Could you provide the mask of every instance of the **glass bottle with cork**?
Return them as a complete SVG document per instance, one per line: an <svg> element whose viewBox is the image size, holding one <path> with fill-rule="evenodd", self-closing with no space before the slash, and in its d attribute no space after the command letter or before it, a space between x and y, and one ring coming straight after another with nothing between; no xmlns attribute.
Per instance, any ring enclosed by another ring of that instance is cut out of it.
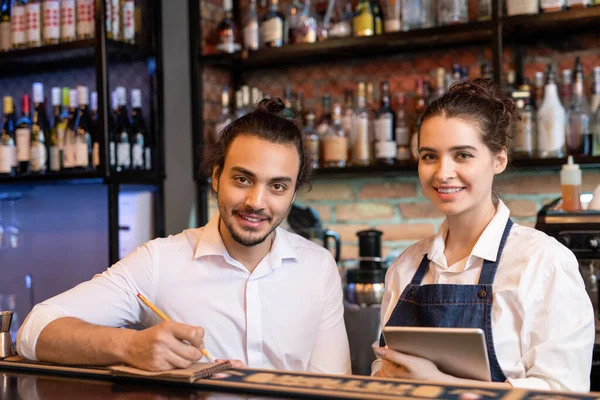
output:
<svg viewBox="0 0 600 400"><path fill-rule="evenodd" d="M333 110L333 122L323 138L323 163L324 167L334 167L341 168L346 166L348 153L348 139L342 126L342 108L340 103L335 103Z"/></svg>
<svg viewBox="0 0 600 400"><path fill-rule="evenodd" d="M217 44L216 48L219 53L234 53L240 50L241 46L238 40L238 29L233 19L232 0L223 0L223 17L217 27Z"/></svg>
<svg viewBox="0 0 600 400"><path fill-rule="evenodd" d="M0 132L0 176L14 176L16 173L16 158L15 135L15 129L13 117L14 111L13 99L9 96L4 96L3 101L4 120Z"/></svg>
<svg viewBox="0 0 600 400"><path fill-rule="evenodd" d="M305 125L303 131L303 135L304 145L308 155L309 162L313 168L318 168L320 159L320 143L319 136L315 128L315 119L316 117L314 112L311 110L306 113L305 118Z"/></svg>
<svg viewBox="0 0 600 400"><path fill-rule="evenodd" d="M591 115L586 97L584 92L583 81L583 68L579 58L577 56L574 70L575 80L571 102L568 109L567 116L566 134L567 148L568 153L577 156L588 156L592 154L592 138L590 126L591 122Z"/></svg>
<svg viewBox="0 0 600 400"><path fill-rule="evenodd" d="M256 0L250 0L250 1L246 15L245 20L243 31L244 41L244 47L246 50L253 51L258 50L260 41L259 32L259 23L257 9L256 4Z"/></svg>
<svg viewBox="0 0 600 400"><path fill-rule="evenodd" d="M532 158L534 149L534 133L533 128L534 110L531 104L531 97L529 85L523 85L516 91L512 93L512 98L516 105L520 119L513 124L514 137L510 141L510 152L513 158L517 159L522 158Z"/></svg>
<svg viewBox="0 0 600 400"><path fill-rule="evenodd" d="M398 94L397 99L397 104L396 127L395 132L397 147L397 161L406 161L411 159L410 144L410 130L406 122L405 111L405 99L404 94Z"/></svg>
<svg viewBox="0 0 600 400"><path fill-rule="evenodd" d="M269 8L263 19L263 22L260 28L263 40L263 45L266 47L281 47L287 42L286 38L288 29L285 17L279 10L279 4L278 0L269 0Z"/></svg>
<svg viewBox="0 0 600 400"><path fill-rule="evenodd" d="M357 96L357 107L354 113L354 124L353 128L354 136L354 141L352 149L352 164L358 166L366 166L370 165L370 139L369 130L370 122L372 119L370 110L367 108L366 99L366 87L364 82L360 82L358 85Z"/></svg>
<svg viewBox="0 0 600 400"><path fill-rule="evenodd" d="M374 147L375 159L378 164L391 165L395 163L397 152L397 146L395 138L395 132L396 124L394 111L391 106L391 99L389 91L389 84L386 80L381 83L381 98L380 107L377 111L374 128Z"/></svg>

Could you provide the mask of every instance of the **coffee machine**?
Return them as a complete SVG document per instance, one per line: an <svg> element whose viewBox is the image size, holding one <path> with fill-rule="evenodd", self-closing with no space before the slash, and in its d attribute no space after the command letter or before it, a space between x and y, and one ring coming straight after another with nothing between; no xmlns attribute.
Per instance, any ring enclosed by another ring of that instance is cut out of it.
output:
<svg viewBox="0 0 600 400"><path fill-rule="evenodd" d="M591 379L591 390L596 391L600 390L600 331L598 278L600 274L600 210L589 210L577 212L566 212L560 209L560 198L542 208L538 213L535 228L555 238L574 253L579 263L579 268L584 280L587 293L590 297L596 317L596 343L594 347L593 361ZM584 205L589 196L584 194L581 199Z"/></svg>
<svg viewBox="0 0 600 400"><path fill-rule="evenodd" d="M344 316L350 347L353 374L364 375L370 375L371 369L371 364L376 358L371 346L378 339L381 332L380 325L380 317L381 303L383 296L386 270L384 260L381 254L381 240L382 232L377 230L364 230L358 232L359 250L358 267L346 270L344 276L344 299L345 311Z"/></svg>
<svg viewBox="0 0 600 400"><path fill-rule="evenodd" d="M317 211L310 207L303 207L293 204L287 218L287 226L297 234L307 239L318 243L329 250L332 240L335 246L334 257L336 262L340 262L341 252L341 239L339 233L323 227Z"/></svg>

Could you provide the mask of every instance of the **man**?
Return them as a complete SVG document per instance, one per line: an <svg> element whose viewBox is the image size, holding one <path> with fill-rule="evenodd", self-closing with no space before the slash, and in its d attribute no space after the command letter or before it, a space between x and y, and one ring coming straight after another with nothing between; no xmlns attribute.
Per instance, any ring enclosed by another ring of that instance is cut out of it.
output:
<svg viewBox="0 0 600 400"><path fill-rule="evenodd" d="M205 165L212 173L212 186L217 196L219 213L203 228L187 230L175 236L150 241L100 275L36 306L19 331L17 343L19 353L26 358L50 362L102 365L124 363L148 370L162 370L185 367L202 357L201 350L205 348L217 358L239 360L250 367L333 373L350 373L350 360L348 342L344 324L341 284L335 262L326 249L278 227L286 216L300 186L307 182L310 167L303 149L301 132L294 123L275 114L284 108L280 100L262 101L255 111L235 121L226 128L208 153ZM175 322L164 322L136 298L140 292ZM139 331L117 327L134 323L142 324L146 329Z"/></svg>

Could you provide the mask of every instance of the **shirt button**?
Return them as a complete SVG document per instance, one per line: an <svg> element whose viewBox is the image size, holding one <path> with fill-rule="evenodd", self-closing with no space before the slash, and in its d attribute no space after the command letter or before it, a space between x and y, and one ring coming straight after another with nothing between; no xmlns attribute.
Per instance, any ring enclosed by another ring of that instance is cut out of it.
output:
<svg viewBox="0 0 600 400"><path fill-rule="evenodd" d="M478 295L479 298L484 299L486 297L487 293L486 291L482 289L483 290L479 290Z"/></svg>

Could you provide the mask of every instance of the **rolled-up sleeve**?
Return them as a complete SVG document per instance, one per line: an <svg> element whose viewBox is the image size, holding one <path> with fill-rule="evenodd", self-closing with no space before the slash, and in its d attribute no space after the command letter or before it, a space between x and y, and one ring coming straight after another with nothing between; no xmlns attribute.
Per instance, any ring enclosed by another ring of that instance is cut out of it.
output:
<svg viewBox="0 0 600 400"><path fill-rule="evenodd" d="M522 294L527 300L523 302L524 318L521 332L522 356L521 362L525 368L527 377L507 380L514 387L563 391L588 392L590 387L590 376L595 333L594 311L579 271L577 262L573 256L573 261L559 263L555 265L541 266L544 270L535 283L528 285L531 290Z"/></svg>
<svg viewBox="0 0 600 400"><path fill-rule="evenodd" d="M64 317L74 317L89 323L98 325L116 327L142 322L145 314L135 294L139 292L150 298L153 298L155 269L153 265L152 246L151 242L144 245L102 273L95 276L89 281L82 283L71 289L47 300L35 306L23 323L18 333L17 340L17 350L20 355L28 359L37 360L36 353L36 348L38 337L47 325L57 319Z"/></svg>

